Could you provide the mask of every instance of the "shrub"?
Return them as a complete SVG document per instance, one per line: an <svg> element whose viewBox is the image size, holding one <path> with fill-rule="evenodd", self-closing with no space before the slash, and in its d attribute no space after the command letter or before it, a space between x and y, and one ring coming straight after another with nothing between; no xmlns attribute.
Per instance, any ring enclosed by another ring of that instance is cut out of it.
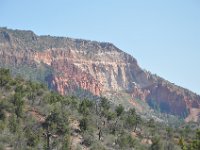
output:
<svg viewBox="0 0 200 150"><path fill-rule="evenodd" d="M91 146L91 150L106 150L104 146L98 142L94 142Z"/></svg>
<svg viewBox="0 0 200 150"><path fill-rule="evenodd" d="M117 142L118 145L122 148L130 148L128 147L133 148L134 147L135 141L131 136L132 135L130 135L123 133L122 135L118 137Z"/></svg>
<svg viewBox="0 0 200 150"><path fill-rule="evenodd" d="M80 120L80 124L79 124L81 131L86 131L88 128L88 118L84 117Z"/></svg>
<svg viewBox="0 0 200 150"><path fill-rule="evenodd" d="M84 138L83 144L89 147L90 146L91 146L94 141L94 137L91 133L87 132L86 131L83 135L83 140Z"/></svg>

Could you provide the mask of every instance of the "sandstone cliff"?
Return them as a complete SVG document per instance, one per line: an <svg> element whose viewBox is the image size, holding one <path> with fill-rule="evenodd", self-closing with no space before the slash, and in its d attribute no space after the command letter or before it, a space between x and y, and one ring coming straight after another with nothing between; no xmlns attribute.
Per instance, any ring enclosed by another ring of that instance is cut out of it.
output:
<svg viewBox="0 0 200 150"><path fill-rule="evenodd" d="M62 37L40 36L35 35L32 31L28 31L12 30L4 28L0 28L0 66L8 67L16 72L22 71L28 77L34 74L40 74L40 79L47 83L50 87L64 95L73 90L79 88L89 91L95 95L106 95L113 92L119 93L122 92L127 93L132 97L131 101L138 99L142 101L147 102L150 106L163 112L185 117L189 115L193 109L200 110L200 96L197 95L186 89L177 86L157 76L153 75L149 72L143 70L139 67L135 58L117 48L112 44L78 39L74 39ZM48 73L43 70L50 70Z"/></svg>

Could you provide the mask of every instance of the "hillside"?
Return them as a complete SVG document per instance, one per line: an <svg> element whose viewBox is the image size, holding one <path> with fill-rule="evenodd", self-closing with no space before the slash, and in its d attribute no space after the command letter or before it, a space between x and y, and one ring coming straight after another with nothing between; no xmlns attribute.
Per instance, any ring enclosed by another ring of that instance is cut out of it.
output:
<svg viewBox="0 0 200 150"><path fill-rule="evenodd" d="M164 113L175 115L184 118L188 121L199 121L200 105L200 96L184 88L177 86L162 78L145 71L138 66L136 59L116 47L110 43L99 42L61 37L43 36L38 36L31 31L13 30L5 28L0 28L0 66L11 69L13 74L19 74L28 79L39 81L45 83L49 88L59 92L60 94L65 95L74 94L81 91L87 91L96 96L105 96L116 105L121 104L127 108L134 107L139 111L145 111L142 113L149 113L149 106L155 110Z"/></svg>
<svg viewBox="0 0 200 150"><path fill-rule="evenodd" d="M63 96L55 92L48 90L43 84L25 80L19 76L15 78L11 77L9 70L1 68L0 71L0 150L20 150L43 149L50 150L54 149L63 150L76 150L80 149L87 150L107 150L122 149L127 150L131 149L142 150L160 150L171 149L169 150L190 149L197 150L200 145L200 137L197 123L184 124L183 122L180 126L168 126L164 123L155 122L153 118L148 120L144 119L133 109L125 110L123 106L119 105L115 107L105 98L101 97L96 101L92 99L80 99L74 96Z"/></svg>

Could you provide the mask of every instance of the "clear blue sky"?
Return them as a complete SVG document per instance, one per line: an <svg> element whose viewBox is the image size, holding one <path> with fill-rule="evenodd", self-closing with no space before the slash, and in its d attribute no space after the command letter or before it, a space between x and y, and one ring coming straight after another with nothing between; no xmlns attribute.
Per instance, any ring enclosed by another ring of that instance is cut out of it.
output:
<svg viewBox="0 0 200 150"><path fill-rule="evenodd" d="M200 94L200 0L101 0L97 1L93 0L0 0L0 26L7 26L8 28L33 30L36 34L40 35L49 34L49 35L64 36L94 40L111 42L123 50L135 57L141 67L165 78L170 81L187 88L199 94Z"/></svg>

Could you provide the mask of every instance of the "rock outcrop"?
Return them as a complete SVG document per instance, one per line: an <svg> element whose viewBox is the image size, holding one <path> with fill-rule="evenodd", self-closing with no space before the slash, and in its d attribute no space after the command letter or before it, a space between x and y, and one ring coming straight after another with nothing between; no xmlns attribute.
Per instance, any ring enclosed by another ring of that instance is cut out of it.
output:
<svg viewBox="0 0 200 150"><path fill-rule="evenodd" d="M105 95L111 92L125 92L131 95L133 100L138 99L148 103L150 106L163 112L186 117L191 113L194 108L198 110L200 109L200 96L197 95L186 89L177 86L161 78L141 69L138 65L136 59L116 47L110 43L106 43L61 37L41 36L37 36L31 31L12 30L4 28L0 28L0 66L4 67L8 67L17 72L17 70L24 70L26 76L31 76L35 70L39 70L40 78L49 85L49 87L59 92L64 95L77 88L87 90L95 95ZM48 74L44 71L44 70L48 70Z"/></svg>

